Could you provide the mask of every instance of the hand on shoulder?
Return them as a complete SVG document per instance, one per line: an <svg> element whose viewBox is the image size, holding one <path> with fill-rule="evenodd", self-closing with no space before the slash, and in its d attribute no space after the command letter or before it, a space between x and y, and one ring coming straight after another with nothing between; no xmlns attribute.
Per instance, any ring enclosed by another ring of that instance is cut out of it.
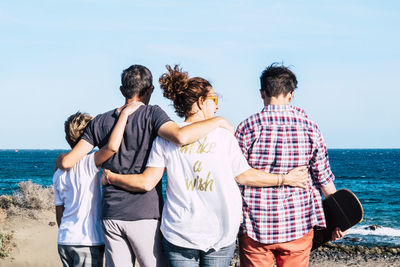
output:
<svg viewBox="0 0 400 267"><path fill-rule="evenodd" d="M122 110L121 113L122 115L122 113L128 116L135 112L140 106L144 105L144 102L134 101L128 104L124 105Z"/></svg>
<svg viewBox="0 0 400 267"><path fill-rule="evenodd" d="M62 167L62 163L61 163L63 158L65 157L66 153L61 153L63 154L60 154L57 158L55 162L55 167L54 171L56 171L58 169L63 169Z"/></svg>
<svg viewBox="0 0 400 267"><path fill-rule="evenodd" d="M234 127L232 125L229 121L222 117L214 117L218 119L219 119L219 127L223 128L227 130L233 134L235 133Z"/></svg>

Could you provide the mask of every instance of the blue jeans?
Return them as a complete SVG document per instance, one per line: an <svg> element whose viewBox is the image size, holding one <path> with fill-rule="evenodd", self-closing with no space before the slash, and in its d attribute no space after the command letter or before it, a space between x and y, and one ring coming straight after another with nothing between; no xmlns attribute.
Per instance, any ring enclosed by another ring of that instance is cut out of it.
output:
<svg viewBox="0 0 400 267"><path fill-rule="evenodd" d="M210 249L209 251L205 252L201 250L185 248L177 246L169 242L164 238L163 240L163 244L169 267L199 267L197 266L206 267L229 267L234 252L236 247L235 242L232 244L217 251Z"/></svg>

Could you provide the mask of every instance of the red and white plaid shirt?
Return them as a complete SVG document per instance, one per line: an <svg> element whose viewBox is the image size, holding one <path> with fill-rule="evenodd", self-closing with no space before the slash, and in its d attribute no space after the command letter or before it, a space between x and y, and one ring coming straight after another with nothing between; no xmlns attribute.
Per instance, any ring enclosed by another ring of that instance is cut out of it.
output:
<svg viewBox="0 0 400 267"><path fill-rule="evenodd" d="M312 180L306 189L284 186L280 188L276 187L268 187L262 188L246 186L242 186L243 206L243 217L242 230L246 232L249 237L261 243L270 244L286 242L297 239L305 235L315 226L326 227L321 196L318 188L333 181L334 177L330 168L326 146L322 136L316 124L308 119L303 110L289 105L267 105L261 112L251 116L239 125L236 132L236 136L243 153L248 161L249 165L254 168L277 174L284 174L293 168L305 165L309 167L309 174Z"/></svg>

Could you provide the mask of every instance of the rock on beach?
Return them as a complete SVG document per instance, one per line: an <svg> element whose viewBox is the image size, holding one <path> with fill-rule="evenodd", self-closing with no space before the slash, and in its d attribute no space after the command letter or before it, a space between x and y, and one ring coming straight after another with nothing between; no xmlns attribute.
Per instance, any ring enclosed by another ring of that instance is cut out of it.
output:
<svg viewBox="0 0 400 267"><path fill-rule="evenodd" d="M400 247L387 247L383 246L369 247L358 245L357 246L340 244L336 244L330 242L312 252L310 256L310 266L331 266L329 267L338 266L361 266L365 267L396 266L396 267L400 266ZM329 265L325 264L329 261Z"/></svg>
<svg viewBox="0 0 400 267"><path fill-rule="evenodd" d="M328 243L311 252L310 259L310 267L322 267L326 266L333 267L343 267L347 266L364 267L385 267L389 266L398 267L400 266L400 247L390 247L376 246L378 247L355 246L340 244L336 244L329 242ZM238 247L231 262L231 267L240 267L238 249Z"/></svg>

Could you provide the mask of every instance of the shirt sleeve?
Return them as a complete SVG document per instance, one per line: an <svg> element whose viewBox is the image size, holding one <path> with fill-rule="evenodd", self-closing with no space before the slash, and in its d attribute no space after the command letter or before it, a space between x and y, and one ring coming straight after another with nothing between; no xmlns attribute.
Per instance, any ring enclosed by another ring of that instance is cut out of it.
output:
<svg viewBox="0 0 400 267"><path fill-rule="evenodd" d="M86 127L84 132L81 138L89 143L94 146L97 146L97 144L95 144L94 136L94 132L95 122L94 124L95 119L94 119L90 121Z"/></svg>
<svg viewBox="0 0 400 267"><path fill-rule="evenodd" d="M311 173L313 180L314 184L319 188L330 183L334 181L335 178L331 170L329 160L328 153L325 142L322 135L318 128L315 133L315 144L312 158L310 164Z"/></svg>
<svg viewBox="0 0 400 267"><path fill-rule="evenodd" d="M59 206L64 205L64 201L62 199L60 195L60 183L61 175L65 172L59 169L55 172L55 173L53 177L54 196L54 202L55 206Z"/></svg>
<svg viewBox="0 0 400 267"><path fill-rule="evenodd" d="M250 147L251 141L250 142L251 135L248 133L247 132L246 121L243 121L243 122L238 125L240 126L238 126L235 134L237 141L242 153L246 160L248 160L249 156L248 152Z"/></svg>
<svg viewBox="0 0 400 267"><path fill-rule="evenodd" d="M96 152L89 154L81 160L83 160L82 164L83 163L84 165L86 170L87 170L89 177L95 177L95 175L99 172L101 167L97 167L95 163L94 156Z"/></svg>
<svg viewBox="0 0 400 267"><path fill-rule="evenodd" d="M149 157L147 163L147 167L166 167L166 163L164 149L167 144L166 144L165 140L160 137L156 137L156 138L153 142Z"/></svg>
<svg viewBox="0 0 400 267"><path fill-rule="evenodd" d="M153 127L157 133L161 126L167 122L171 121L171 120L164 110L159 107L160 106L155 105L154 107L153 105L154 112L153 110L152 123Z"/></svg>
<svg viewBox="0 0 400 267"><path fill-rule="evenodd" d="M229 141L229 149L228 151L230 159L232 172L234 176L234 178L251 168L248 163L241 150L237 141L233 135L229 133L228 132L229 136L227 138Z"/></svg>

